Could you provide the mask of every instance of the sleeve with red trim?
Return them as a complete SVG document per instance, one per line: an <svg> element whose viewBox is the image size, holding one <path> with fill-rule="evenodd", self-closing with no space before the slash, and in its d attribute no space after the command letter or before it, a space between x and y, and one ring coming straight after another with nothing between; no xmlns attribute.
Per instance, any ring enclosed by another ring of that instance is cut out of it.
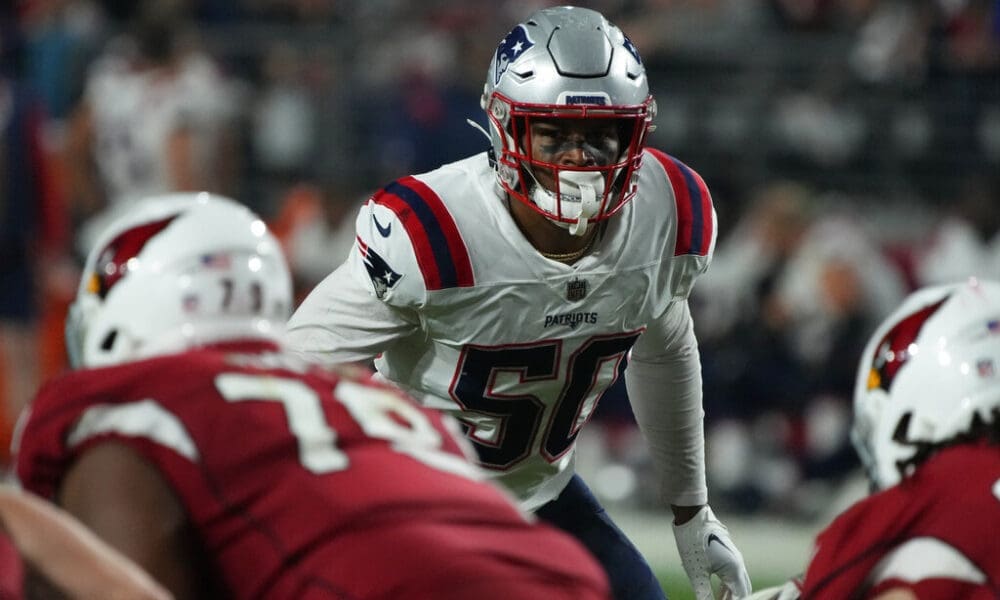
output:
<svg viewBox="0 0 1000 600"><path fill-rule="evenodd" d="M407 177L390 184L375 194L363 207L356 222L356 251L351 254L351 274L376 297L391 306L402 308L418 308L426 304L428 293L458 287L467 287L473 284L472 270L468 250L453 218L436 192L417 178Z"/></svg>
<svg viewBox="0 0 1000 600"><path fill-rule="evenodd" d="M386 186L365 203L357 217L355 246L345 262L311 291L289 320L285 340L289 349L326 364L369 360L400 339L414 334L420 327L420 310L426 305L430 295L440 290L473 285L472 270L467 249L453 218L435 192L417 178L407 177Z"/></svg>
<svg viewBox="0 0 1000 600"><path fill-rule="evenodd" d="M302 302L288 322L284 342L288 349L322 364L335 364L370 360L400 339L408 336L419 330L419 317L414 310L393 307L377 299L359 278L354 277L351 272L351 264L345 263L316 286Z"/></svg>
<svg viewBox="0 0 1000 600"><path fill-rule="evenodd" d="M708 270L717 240L717 217L708 187L700 175L681 161L656 149L648 148L647 152L665 172L668 188L675 205L675 240L671 260L672 300L680 300L688 297L697 278Z"/></svg>

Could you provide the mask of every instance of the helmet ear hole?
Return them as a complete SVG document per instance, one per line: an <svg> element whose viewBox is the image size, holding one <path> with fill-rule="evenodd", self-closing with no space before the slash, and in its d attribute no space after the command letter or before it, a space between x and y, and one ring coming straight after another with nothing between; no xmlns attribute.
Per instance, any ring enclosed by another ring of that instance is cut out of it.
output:
<svg viewBox="0 0 1000 600"><path fill-rule="evenodd" d="M114 346L118 333L117 329L108 333L102 341L100 345L101 350L106 351L110 351Z"/></svg>
<svg viewBox="0 0 1000 600"><path fill-rule="evenodd" d="M904 444L907 443L907 434L913 414L912 412L908 412L901 416L893 433L892 436L893 441Z"/></svg>

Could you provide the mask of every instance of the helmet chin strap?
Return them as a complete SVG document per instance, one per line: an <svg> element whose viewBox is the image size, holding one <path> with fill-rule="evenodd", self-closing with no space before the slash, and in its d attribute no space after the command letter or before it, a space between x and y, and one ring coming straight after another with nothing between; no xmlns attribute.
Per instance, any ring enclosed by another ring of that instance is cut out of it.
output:
<svg viewBox="0 0 1000 600"><path fill-rule="evenodd" d="M583 236L587 232L590 218L597 214L599 207L599 198L603 197L604 187L604 177L600 172L580 171L560 171L558 175L561 203L557 202L556 194L543 186L536 179L532 191L532 200L541 208L551 213L556 213L556 206L560 204L562 217L575 218L575 221L569 223L552 219L550 221L568 230L572 235Z"/></svg>

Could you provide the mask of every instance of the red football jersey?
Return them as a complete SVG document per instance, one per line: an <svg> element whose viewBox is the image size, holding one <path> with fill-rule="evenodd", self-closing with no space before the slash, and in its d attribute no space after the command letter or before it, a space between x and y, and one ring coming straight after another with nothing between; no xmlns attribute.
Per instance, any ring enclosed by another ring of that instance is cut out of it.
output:
<svg viewBox="0 0 1000 600"><path fill-rule="evenodd" d="M23 596L22 592L24 577L24 564L18 551L9 536L5 533L0 533L0 600L20 600Z"/></svg>
<svg viewBox="0 0 1000 600"><path fill-rule="evenodd" d="M921 598L995 599L1000 597L1000 478L1000 447L985 445L956 446L940 452L898 485L864 499L841 515L817 537L815 553L804 578L801 598L839 599L871 597L891 587L908 587Z"/></svg>
<svg viewBox="0 0 1000 600"><path fill-rule="evenodd" d="M107 368L71 373L46 385L34 402L21 436L16 472L27 489L51 498L71 461L92 446L111 439L128 445L155 465L176 492L234 598L606 598L606 580L597 563L566 534L530 521L498 489L480 479L464 455L461 444L437 412L421 408L394 391L366 379L323 371L258 344L204 349Z"/></svg>

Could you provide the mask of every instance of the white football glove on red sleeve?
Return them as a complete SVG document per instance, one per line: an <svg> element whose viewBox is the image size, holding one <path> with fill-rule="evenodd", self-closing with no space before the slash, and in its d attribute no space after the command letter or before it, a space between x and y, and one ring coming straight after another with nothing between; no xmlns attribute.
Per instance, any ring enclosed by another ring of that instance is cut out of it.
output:
<svg viewBox="0 0 1000 600"><path fill-rule="evenodd" d="M742 555L733 542L727 529L715 516L710 507L706 505L690 520L680 525L673 525L675 540L683 567L691 583L697 600L713 600L713 591L711 583L711 575L716 575L722 583L721 598L747 598L751 593L751 584Z"/></svg>

